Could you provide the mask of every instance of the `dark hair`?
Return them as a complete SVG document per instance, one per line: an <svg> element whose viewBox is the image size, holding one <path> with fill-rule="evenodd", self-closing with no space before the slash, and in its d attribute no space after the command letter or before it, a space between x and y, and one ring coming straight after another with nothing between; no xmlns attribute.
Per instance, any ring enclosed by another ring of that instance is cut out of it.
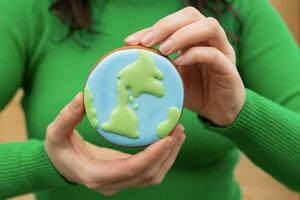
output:
<svg viewBox="0 0 300 200"><path fill-rule="evenodd" d="M73 32L81 29L85 29L89 31L91 30L92 23L93 23L91 10L90 9L90 0L57 0L50 6L50 10L58 17L64 22L68 24L70 28L70 31Z"/></svg>
<svg viewBox="0 0 300 200"><path fill-rule="evenodd" d="M92 26L93 22L91 9L90 6L90 0L56 0L50 7L51 11L64 22L69 25L69 35L79 30L86 30L89 32L93 32ZM233 15L237 20L240 24L240 19L238 14L232 7L228 0L215 0L216 3L212 9L212 11L217 19L221 16L224 7L233 14ZM208 6L208 0L185 0L186 3L195 7L201 11L203 8ZM232 35L228 33L229 36L233 42L237 42L239 37L238 35Z"/></svg>

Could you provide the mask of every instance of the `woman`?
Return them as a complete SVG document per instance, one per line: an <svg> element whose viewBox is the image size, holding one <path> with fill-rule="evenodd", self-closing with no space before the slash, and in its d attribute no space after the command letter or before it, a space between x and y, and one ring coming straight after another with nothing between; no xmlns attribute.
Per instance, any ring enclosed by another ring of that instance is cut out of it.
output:
<svg viewBox="0 0 300 200"><path fill-rule="evenodd" d="M207 199L224 199L233 200L240 199L240 190L233 176L233 170L238 158L237 146L255 163L290 188L299 191L300 135L300 86L298 78L300 74L300 58L298 48L287 29L278 15L266 0L246 0L200 1L187 2L199 8L188 7L180 0L157 1L151 0L89 0L60 0L56 2L35 0L14 1L2 0L0 4L1 13L0 28L1 52L0 67L2 78L0 84L1 100L0 104L2 109L21 85L25 92L22 104L25 112L28 132L31 139L24 143L0 144L0 196L8 197L29 192L36 192L38 199L106 199L100 194L109 195L115 194L109 199L189 199L194 198ZM82 89L91 66L106 52L123 45L124 38L128 45L159 46L160 52L168 56L179 50L180 54L174 61L179 67L186 86L185 110L180 122L184 126L187 137L177 157L176 162L165 178L165 175L171 166L184 140L183 127L179 125L171 135L137 154L130 155L140 150L119 148L115 151L109 148L117 148L99 138L84 116L81 92L77 95L71 103L64 107L75 94ZM162 183L156 186L134 189L123 189L149 186L158 183ZM215 16L217 20L207 16Z"/></svg>

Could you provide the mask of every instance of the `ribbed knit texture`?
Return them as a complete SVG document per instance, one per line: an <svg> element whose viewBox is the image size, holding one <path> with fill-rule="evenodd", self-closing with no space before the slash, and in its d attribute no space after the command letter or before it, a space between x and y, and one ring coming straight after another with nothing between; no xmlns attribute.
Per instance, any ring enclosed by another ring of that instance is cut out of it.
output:
<svg viewBox="0 0 300 200"><path fill-rule="evenodd" d="M207 126L213 130L216 131L229 138L237 144L238 148L245 152L249 158L257 163L262 168L287 185L291 188L300 191L300 173L299 169L300 153L300 115L265 98L250 90L247 90L247 100L237 120L230 126L226 128L217 128L213 126Z"/></svg>
<svg viewBox="0 0 300 200"><path fill-rule="evenodd" d="M240 191L232 173L238 158L238 152L235 146L239 147L258 165L291 188L299 190L299 171L300 167L299 148L299 128L300 120L297 113L300 112L300 58L298 48L282 20L266 0L229 0L240 15L241 25L230 12L223 13L219 21L229 34L240 35L239 43L235 44L238 60L237 66L245 85L249 89L247 93L247 101L239 118L233 125L224 129L206 128L195 113L185 109L180 121L185 127L187 138L172 168L161 185L140 189L127 189L109 198L79 185L70 184L61 177L49 160L43 146L46 129L60 111L75 95L78 91L82 91L89 72L98 59L107 52L123 45L124 38L135 31L148 27L163 17L183 8L181 0L93 0L91 5L93 13L95 34L88 35L83 30L68 38L64 38L68 32L68 26L60 21L48 11L52 0L0 0L0 110L4 108L19 87L23 88L25 95L22 100L22 105L25 115L29 142L0 144L0 198L4 198L35 191L39 200L58 200L69 199L76 200L89 199L146 200L173 199L240 200ZM140 150L119 147L106 142L92 127L85 117L77 128L85 140L97 145L132 153ZM206 8L204 15L212 15L211 11Z"/></svg>
<svg viewBox="0 0 300 200"><path fill-rule="evenodd" d="M0 194L1 198L6 198L15 195L27 193L31 192L34 187L36 191L46 189L56 186L67 185L66 181L59 175L49 160L44 148L44 142L36 140L32 140L28 142L19 142L4 144L0 144L0 160L1 158L0 171L1 178L0 185Z"/></svg>

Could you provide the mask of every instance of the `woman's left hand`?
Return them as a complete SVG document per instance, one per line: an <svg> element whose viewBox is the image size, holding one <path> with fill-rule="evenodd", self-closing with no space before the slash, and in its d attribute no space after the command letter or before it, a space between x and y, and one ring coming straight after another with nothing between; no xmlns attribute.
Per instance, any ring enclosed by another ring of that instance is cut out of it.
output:
<svg viewBox="0 0 300 200"><path fill-rule="evenodd" d="M236 60L234 50L227 39L225 32L216 19L204 16L196 9L192 7L187 7L158 21L151 27L144 29L133 34L126 38L125 41L128 45L143 45L149 47L160 44L159 51L165 55L169 55L179 51L180 55L173 61L179 66L179 70L185 84L185 106L197 113L201 116L208 119L217 125L222 126L227 126L234 122L241 110L245 101L245 89L241 78L236 68Z"/></svg>

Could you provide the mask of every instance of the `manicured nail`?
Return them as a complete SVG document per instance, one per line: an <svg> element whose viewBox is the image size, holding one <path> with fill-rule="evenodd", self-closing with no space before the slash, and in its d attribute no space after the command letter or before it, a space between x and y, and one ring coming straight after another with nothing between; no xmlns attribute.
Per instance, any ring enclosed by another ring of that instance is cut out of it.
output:
<svg viewBox="0 0 300 200"><path fill-rule="evenodd" d="M185 129L183 125L179 124L178 123L178 127L181 132L183 132Z"/></svg>
<svg viewBox="0 0 300 200"><path fill-rule="evenodd" d="M78 93L74 98L71 103L71 105L74 110L76 110L80 108L80 99L81 93Z"/></svg>
<svg viewBox="0 0 300 200"><path fill-rule="evenodd" d="M182 55L178 57L174 60L174 63L180 65L184 59L184 56Z"/></svg>
<svg viewBox="0 0 300 200"><path fill-rule="evenodd" d="M175 133L174 138L177 142L180 138L180 132L177 130Z"/></svg>
<svg viewBox="0 0 300 200"><path fill-rule="evenodd" d="M167 40L167 41L161 44L159 49L162 53L166 54L170 51L172 47L172 43L174 43L170 40Z"/></svg>
<svg viewBox="0 0 300 200"><path fill-rule="evenodd" d="M170 134L170 135L173 139L174 140L176 141L177 140L177 136L175 135L177 135L177 131L176 128L173 130L172 131Z"/></svg>
<svg viewBox="0 0 300 200"><path fill-rule="evenodd" d="M125 37L125 42L130 43L135 43L137 39L136 36L132 35L128 36L126 39Z"/></svg>
<svg viewBox="0 0 300 200"><path fill-rule="evenodd" d="M141 39L142 44L149 46L151 45L154 39L154 34L152 31L148 33L142 38L142 41Z"/></svg>

